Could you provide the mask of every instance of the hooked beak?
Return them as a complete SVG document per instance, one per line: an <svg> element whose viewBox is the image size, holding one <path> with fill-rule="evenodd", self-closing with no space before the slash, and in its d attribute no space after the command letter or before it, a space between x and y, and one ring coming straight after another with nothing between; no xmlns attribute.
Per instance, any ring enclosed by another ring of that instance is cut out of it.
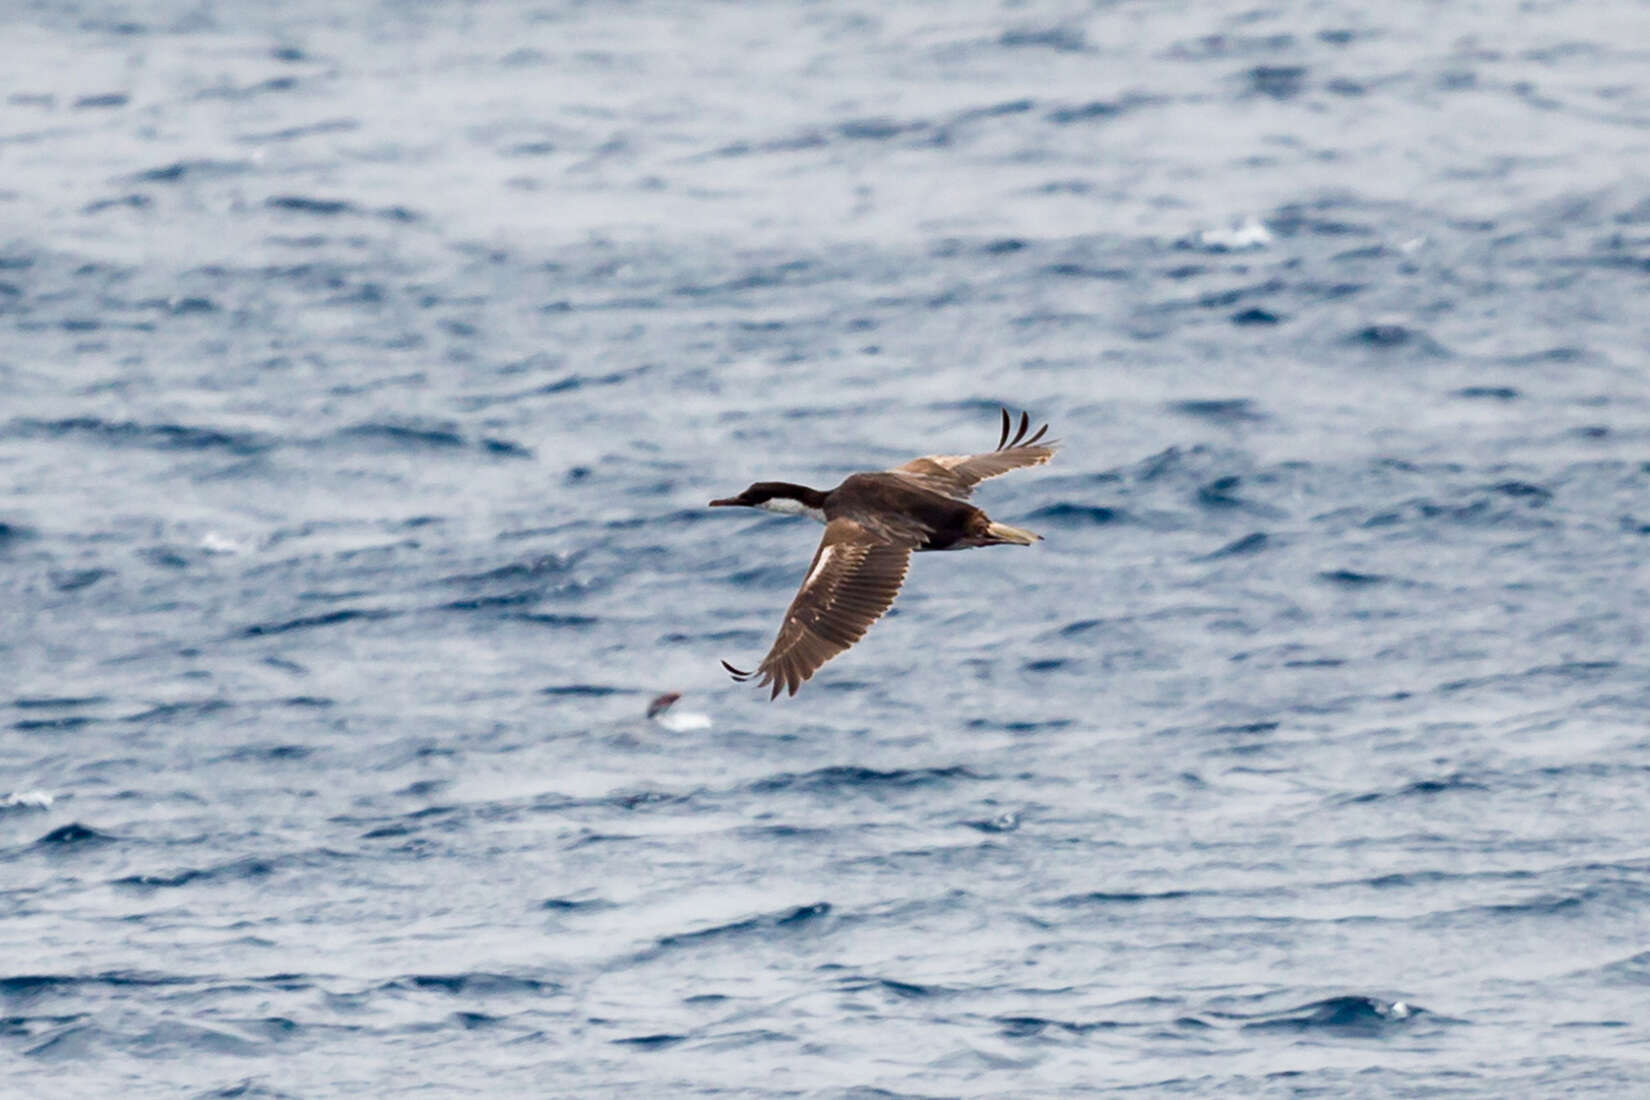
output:
<svg viewBox="0 0 1650 1100"><path fill-rule="evenodd" d="M712 507L721 506L737 506L742 503L736 498L724 498L710 501L708 505Z"/></svg>

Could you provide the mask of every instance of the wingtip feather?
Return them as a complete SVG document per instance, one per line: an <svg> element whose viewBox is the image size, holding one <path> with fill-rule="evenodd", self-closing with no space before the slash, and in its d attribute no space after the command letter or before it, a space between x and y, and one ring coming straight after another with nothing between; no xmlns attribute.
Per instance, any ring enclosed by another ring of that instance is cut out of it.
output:
<svg viewBox="0 0 1650 1100"><path fill-rule="evenodd" d="M995 449L999 451L1021 447L1030 447L1036 445L1048 431L1049 425L1045 423L1036 430L1035 434L1028 435L1031 424L1028 411L1023 410L1017 425L1008 409L1004 406L1001 410L1002 424L998 445ZM1051 442L1045 446L1055 445Z"/></svg>

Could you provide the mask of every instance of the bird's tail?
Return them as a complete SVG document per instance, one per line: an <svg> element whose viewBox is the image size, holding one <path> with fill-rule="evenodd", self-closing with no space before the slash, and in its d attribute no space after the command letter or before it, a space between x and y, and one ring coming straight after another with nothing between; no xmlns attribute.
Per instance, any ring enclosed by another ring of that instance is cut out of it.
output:
<svg viewBox="0 0 1650 1100"><path fill-rule="evenodd" d="M1042 540L1042 536L1030 531L992 521L989 525L986 532L987 536L994 542L1028 546Z"/></svg>

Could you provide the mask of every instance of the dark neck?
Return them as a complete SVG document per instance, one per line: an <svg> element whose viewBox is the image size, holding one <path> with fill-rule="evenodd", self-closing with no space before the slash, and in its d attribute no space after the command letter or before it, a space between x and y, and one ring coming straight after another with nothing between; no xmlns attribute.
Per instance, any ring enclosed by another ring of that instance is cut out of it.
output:
<svg viewBox="0 0 1650 1100"><path fill-rule="evenodd" d="M813 509L823 509L828 493L797 484L791 483L773 482L774 496L798 500L807 507Z"/></svg>

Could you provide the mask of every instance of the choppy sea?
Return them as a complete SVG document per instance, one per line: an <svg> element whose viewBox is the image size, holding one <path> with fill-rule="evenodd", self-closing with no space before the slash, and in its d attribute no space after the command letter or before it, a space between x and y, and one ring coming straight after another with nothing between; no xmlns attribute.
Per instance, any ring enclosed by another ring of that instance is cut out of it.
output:
<svg viewBox="0 0 1650 1100"><path fill-rule="evenodd" d="M1650 1072L1650 11L1632 0L1461 3L624 3L284 0L15 0L0 7L0 1094L8 1097L679 1096L1647 1096ZM763 477L830 486L848 472L993 445L1000 404L1046 419L1066 446L1053 464L981 486L992 517L1043 532L1044 544L919 557L894 613L793 698L773 703L720 670L761 657L815 547L813 524L703 507ZM683 693L663 722L644 713L663 691Z"/></svg>

